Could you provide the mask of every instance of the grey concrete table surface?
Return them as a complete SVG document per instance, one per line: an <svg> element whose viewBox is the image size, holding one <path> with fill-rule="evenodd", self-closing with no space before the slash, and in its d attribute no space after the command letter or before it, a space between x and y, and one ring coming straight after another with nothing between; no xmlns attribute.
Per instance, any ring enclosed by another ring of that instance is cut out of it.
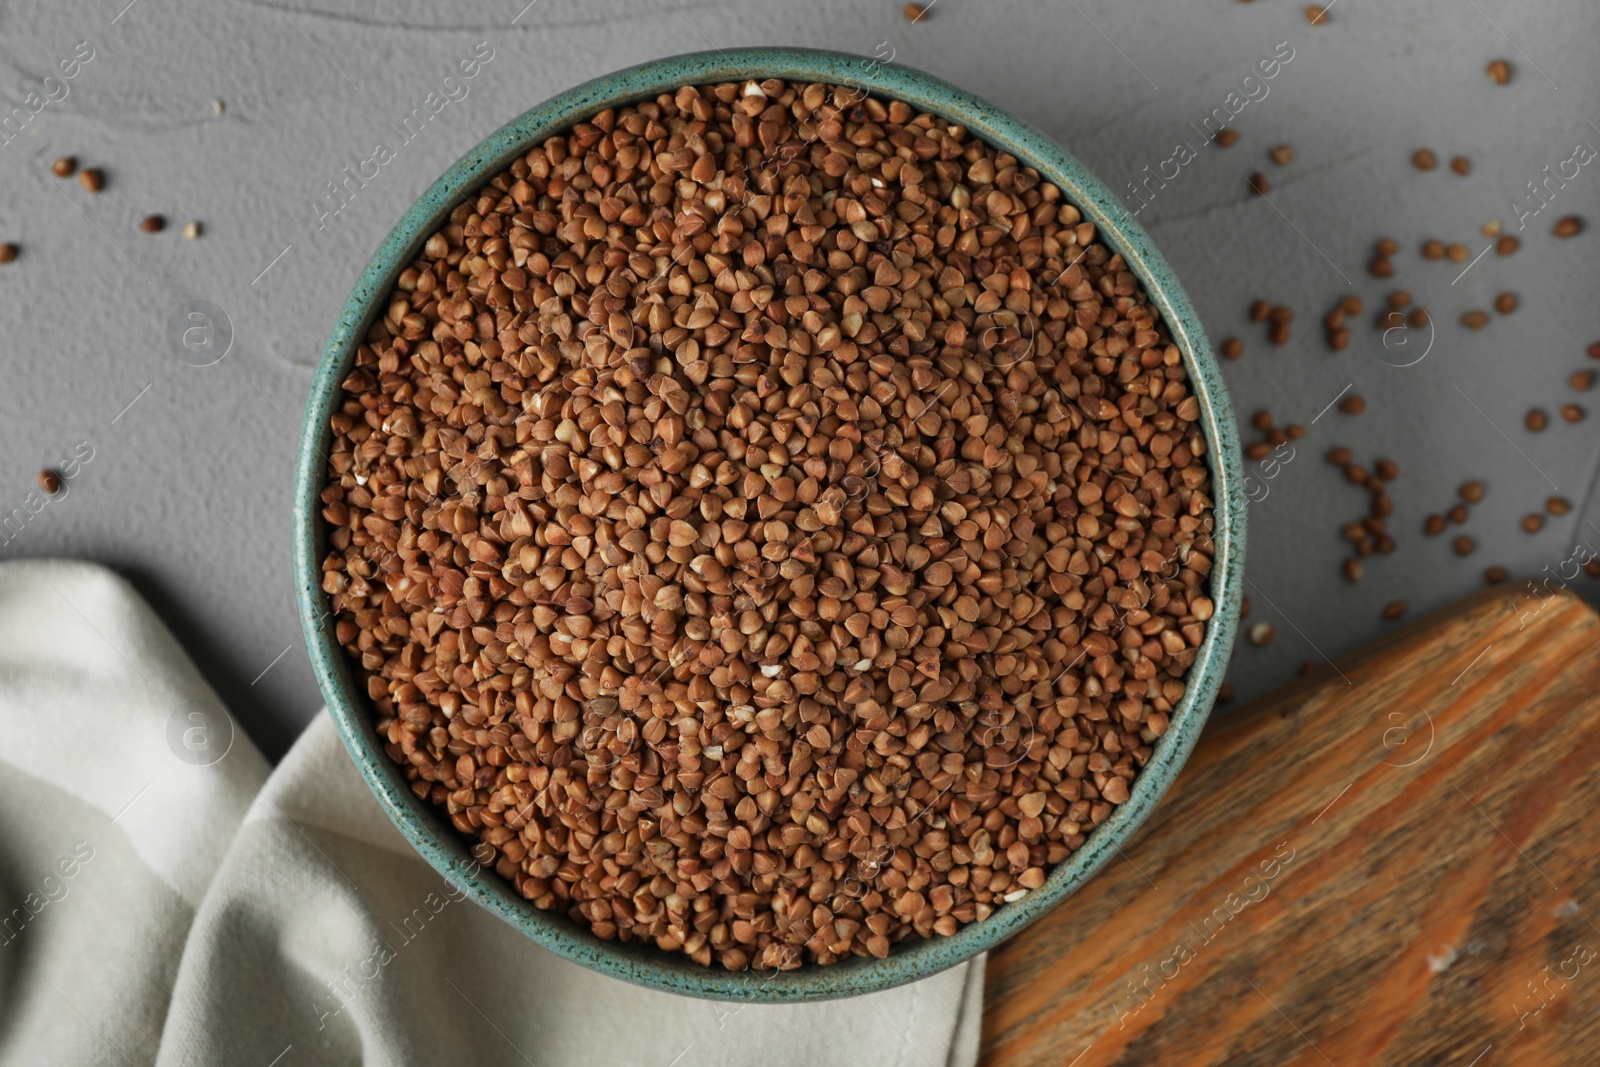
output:
<svg viewBox="0 0 1600 1067"><path fill-rule="evenodd" d="M1596 416L1571 426L1555 414L1562 403L1589 404L1566 384L1600 334L1600 232L1558 241L1551 224L1569 212L1599 223L1600 165L1572 165L1576 146L1600 147L1600 85L1590 53L1600 33L1600 7L1587 0L1337 0L1320 26L1287 0L991 2L940 0L913 26L895 1L487 0L470 4L336 0L104 0L67 4L29 0L0 9L0 239L22 250L0 273L0 512L9 517L0 557L71 556L104 562L130 578L164 616L252 737L275 759L321 705L294 614L289 555L291 472L310 375L331 324L365 262L401 213L456 158L517 113L584 79L663 54L764 43L827 47L924 69L980 94L1051 134L1124 193L1181 277L1214 339L1244 338L1246 354L1224 369L1242 420L1261 407L1308 428L1289 461L1258 472L1248 551L1254 614L1279 632L1265 648L1242 642L1229 679L1243 699L1382 633L1381 606L1402 599L1414 615L1479 588L1485 565L1565 577L1579 542L1600 548ZM1363 584L1343 582L1340 526L1365 514L1368 498L1321 458L1334 444L1397 461L1393 555L1371 557ZM166 339L172 311L192 298L212 301L232 322L232 351L212 367L180 362ZM1428 263L1417 251L1429 237L1483 251L1481 224L1493 218L1523 240L1515 256ZM1437 326L1384 337L1371 321L1385 294L1399 287L1431 310ZM1422 537L1424 516L1445 510L1464 479L1483 478L1488 496L1449 537ZM1323 344L1321 314L1352 292L1367 305L1340 354ZM1246 308L1258 296L1297 311L1291 342L1273 348ZM73 458L67 493L35 511L27 505L39 470ZM98 196L49 172L61 154L106 172ZM1457 319L1509 290L1519 309L1470 332ZM328 194L383 143L393 154L341 202ZM1230 110L1241 140L1224 150L1199 133L1214 108ZM1393 279L1366 273L1373 242L1386 234L1400 242ZM1529 536L1517 521L1558 494L1574 507ZM493 51L470 82L446 86L445 75L483 46ZM1246 79L1284 46L1293 53L1270 80ZM399 126L433 92L444 102L426 123ZM1347 389L1368 401L1359 417L1328 406ZM1408 162L1416 148L1431 147L1442 165L1424 174ZM1493 85L1484 68L1495 57L1511 62L1511 84ZM1551 412L1542 435L1522 427L1532 405ZM1458 532L1476 539L1477 552L1457 559L1448 542ZM1526 190L1565 167L1569 178L1548 183L1545 207ZM1287 167L1268 160L1274 144L1295 146ZM159 235L138 229L150 213L170 220ZM1255 170L1271 182L1266 198L1246 187ZM1456 153L1473 162L1465 178L1444 165Z"/></svg>

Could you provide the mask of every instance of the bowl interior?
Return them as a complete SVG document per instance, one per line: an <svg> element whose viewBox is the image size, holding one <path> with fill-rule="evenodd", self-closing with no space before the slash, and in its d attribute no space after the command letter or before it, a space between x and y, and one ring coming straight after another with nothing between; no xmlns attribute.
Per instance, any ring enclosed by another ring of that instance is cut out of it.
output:
<svg viewBox="0 0 1600 1067"><path fill-rule="evenodd" d="M396 826L434 868L478 902L544 947L597 971L655 989L705 998L755 1002L796 1002L863 994L925 977L976 955L1022 929L1094 875L1147 817L1187 759L1214 701L1235 637L1243 569L1245 503L1241 450L1228 397L1198 319L1166 263L1112 192L1051 139L970 94L921 72L842 54L807 49L725 49L667 58L601 77L562 94L514 119L464 156L404 215L365 269L334 327L311 389L296 471L294 534L296 594L311 661L334 722L360 772ZM680 86L749 78L846 84L941 115L1033 167L1077 206L1112 251L1121 253L1159 310L1180 351L1201 410L1215 510L1215 558L1209 588L1217 609L1186 681L1187 690L1147 766L1136 776L1130 795L1067 861L1053 868L1044 886L949 937L904 943L883 960L862 958L779 973L703 968L686 957L645 946L598 939L560 913L538 911L499 876L476 865L463 839L439 810L416 797L372 730L371 707L334 635L334 620L321 587L321 563L327 548L319 498L331 436L329 421L360 343L382 310L399 274L462 199L540 141L606 108L647 99Z"/></svg>

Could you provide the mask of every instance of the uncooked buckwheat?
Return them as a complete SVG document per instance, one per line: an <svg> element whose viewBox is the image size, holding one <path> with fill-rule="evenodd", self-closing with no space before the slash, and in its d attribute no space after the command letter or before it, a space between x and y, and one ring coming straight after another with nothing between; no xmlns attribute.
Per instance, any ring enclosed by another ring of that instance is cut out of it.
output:
<svg viewBox="0 0 1600 1067"><path fill-rule="evenodd" d="M540 908L561 910L601 937L645 942L735 970L885 955L896 941L954 932L1035 888L1113 812L1169 723L1210 618L1213 515L1199 410L1178 351L1129 267L1040 174L938 117L837 87L768 82L692 87L598 115L535 148L459 206L401 277L345 379L322 501L330 535L322 582L373 706L376 730L420 797L443 808L483 861Z"/></svg>

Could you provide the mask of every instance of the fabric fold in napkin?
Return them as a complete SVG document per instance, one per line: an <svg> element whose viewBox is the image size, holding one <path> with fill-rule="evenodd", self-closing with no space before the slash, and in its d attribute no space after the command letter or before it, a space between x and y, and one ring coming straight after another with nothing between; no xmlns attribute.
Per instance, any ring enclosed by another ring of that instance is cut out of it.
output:
<svg viewBox="0 0 1600 1067"><path fill-rule="evenodd" d="M977 1061L983 958L906 987L842 1001L779 1006L725 1004L648 991L596 974L545 951L465 897L413 853L370 795L323 711L276 769L269 768L156 616L124 581L106 569L78 562L26 561L0 564L0 842L0 1064L441 1064L622 1064L649 1067L762 1064L956 1067Z"/></svg>

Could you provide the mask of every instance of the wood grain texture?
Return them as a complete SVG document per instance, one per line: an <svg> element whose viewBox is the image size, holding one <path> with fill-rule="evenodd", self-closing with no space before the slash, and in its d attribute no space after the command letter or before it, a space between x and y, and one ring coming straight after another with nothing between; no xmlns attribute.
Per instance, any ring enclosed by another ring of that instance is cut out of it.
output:
<svg viewBox="0 0 1600 1067"><path fill-rule="evenodd" d="M1380 644L1211 725L1171 792L1121 859L1049 915L990 954L982 1058L987 1067L1181 1065L1352 1067L1359 1065L1600 1065L1600 915L1595 906L1600 849L1600 616L1566 592L1541 602L1502 586L1420 621Z"/></svg>

